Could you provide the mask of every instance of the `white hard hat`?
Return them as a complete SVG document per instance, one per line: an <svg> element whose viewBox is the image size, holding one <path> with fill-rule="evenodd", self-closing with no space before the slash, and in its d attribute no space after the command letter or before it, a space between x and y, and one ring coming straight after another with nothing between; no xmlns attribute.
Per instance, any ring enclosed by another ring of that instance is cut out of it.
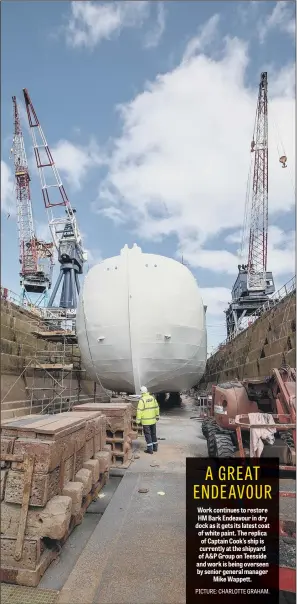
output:
<svg viewBox="0 0 297 604"><path fill-rule="evenodd" d="M140 389L141 393L145 394L143 393L147 393L147 388L145 386L141 386L141 387Z"/></svg>

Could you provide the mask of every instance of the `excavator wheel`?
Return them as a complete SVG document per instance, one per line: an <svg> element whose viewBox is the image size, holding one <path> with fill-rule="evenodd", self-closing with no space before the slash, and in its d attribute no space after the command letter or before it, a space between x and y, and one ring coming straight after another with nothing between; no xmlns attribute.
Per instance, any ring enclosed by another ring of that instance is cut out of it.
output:
<svg viewBox="0 0 297 604"><path fill-rule="evenodd" d="M209 457L215 457L216 455L215 437L216 435L216 427L214 426L209 426L206 437L207 441L207 445L208 453Z"/></svg>
<svg viewBox="0 0 297 604"><path fill-rule="evenodd" d="M282 431L281 433L281 437L283 441L287 444L287 446L294 450L295 450L295 446L293 436L291 431L285 432Z"/></svg>
<svg viewBox="0 0 297 604"><path fill-rule="evenodd" d="M201 428L203 436L207 439L208 433L210 427L216 424L216 422L214 418L210 418L208 417L204 419L202 423Z"/></svg>
<svg viewBox="0 0 297 604"><path fill-rule="evenodd" d="M227 434L220 434L216 433L218 434L214 434L214 448L215 452L211 456L222 458L233 457L235 452L235 448L233 444L231 436Z"/></svg>

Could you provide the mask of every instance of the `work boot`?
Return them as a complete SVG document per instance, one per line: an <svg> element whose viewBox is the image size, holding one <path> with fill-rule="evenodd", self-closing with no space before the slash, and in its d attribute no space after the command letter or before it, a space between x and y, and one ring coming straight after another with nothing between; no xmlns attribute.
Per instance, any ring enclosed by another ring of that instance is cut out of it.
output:
<svg viewBox="0 0 297 604"><path fill-rule="evenodd" d="M154 445L153 447L153 451L156 452L158 451L158 445Z"/></svg>
<svg viewBox="0 0 297 604"><path fill-rule="evenodd" d="M149 454L153 454L153 449L151 448L146 448L148 449L144 450L144 452Z"/></svg>

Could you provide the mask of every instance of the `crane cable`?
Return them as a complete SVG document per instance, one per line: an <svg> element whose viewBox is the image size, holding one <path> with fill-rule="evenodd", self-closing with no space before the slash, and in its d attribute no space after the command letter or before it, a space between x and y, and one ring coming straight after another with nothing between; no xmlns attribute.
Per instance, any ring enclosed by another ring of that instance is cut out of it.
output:
<svg viewBox="0 0 297 604"><path fill-rule="evenodd" d="M270 108L270 117L274 131L275 137L275 141L279 158L283 156L287 157L285 148L282 139L280 135L279 129L274 115L274 111L272 109L272 103L270 99L269 98ZM289 169L290 181L292 188L294 197L295 199L295 185L294 178L293 178L290 164L289 163Z"/></svg>
<svg viewBox="0 0 297 604"><path fill-rule="evenodd" d="M247 244L248 220L250 204L251 177L253 164L253 157L251 156L249 169L246 186L246 191L244 211L244 218L243 222L241 242L240 255L240 261L245 263L246 248Z"/></svg>
<svg viewBox="0 0 297 604"><path fill-rule="evenodd" d="M250 201L251 175L252 173L253 158L252 156L247 180L246 190L246 194L244 212L244 219L243 223L241 243L240 254L241 263L245 256L247 243L248 220ZM285 148L278 129L276 121L274 118L273 112L271 106L272 104L270 98L268 98L269 104L269 109L270 119L273 127L275 131L275 140L277 149L278 157L286 156ZM295 199L295 184L294 180L292 176L291 168L289 167L290 180L293 192L294 197ZM256 117L255 115L253 134L253 140L254 142L257 119L258 111L258 107L257 106Z"/></svg>

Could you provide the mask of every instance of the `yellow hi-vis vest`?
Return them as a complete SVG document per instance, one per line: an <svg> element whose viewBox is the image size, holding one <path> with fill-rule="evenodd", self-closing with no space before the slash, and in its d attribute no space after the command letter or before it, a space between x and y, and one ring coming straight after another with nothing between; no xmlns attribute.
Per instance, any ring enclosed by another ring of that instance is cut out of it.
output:
<svg viewBox="0 0 297 604"><path fill-rule="evenodd" d="M159 419L159 406L157 401L154 396L148 393L144 393L141 397L138 403L136 419L137 423L141 423L143 426L148 425L152 425L156 423L156 419Z"/></svg>

